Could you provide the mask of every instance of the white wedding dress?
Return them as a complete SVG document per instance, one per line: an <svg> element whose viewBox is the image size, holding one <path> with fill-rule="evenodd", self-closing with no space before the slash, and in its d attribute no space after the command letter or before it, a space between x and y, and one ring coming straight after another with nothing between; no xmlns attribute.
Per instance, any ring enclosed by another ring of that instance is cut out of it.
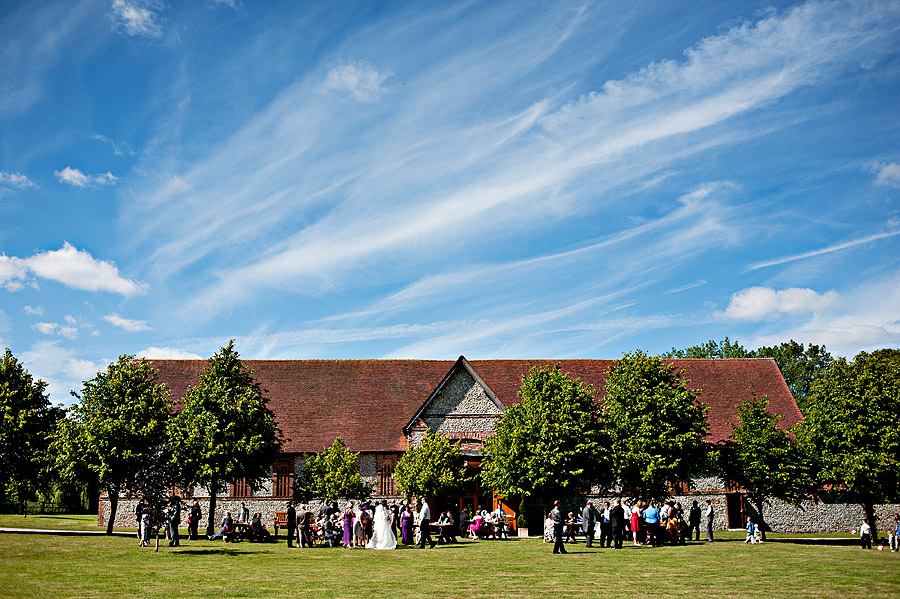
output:
<svg viewBox="0 0 900 599"><path fill-rule="evenodd" d="M383 505L379 504L376 508L373 525L373 535L365 547L368 549L395 549L397 545L396 537L391 526L390 513Z"/></svg>

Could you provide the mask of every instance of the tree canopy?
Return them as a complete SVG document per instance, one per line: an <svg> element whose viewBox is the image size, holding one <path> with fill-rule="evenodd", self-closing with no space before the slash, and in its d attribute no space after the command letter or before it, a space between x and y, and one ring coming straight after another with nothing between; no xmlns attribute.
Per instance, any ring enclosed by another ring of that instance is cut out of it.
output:
<svg viewBox="0 0 900 599"><path fill-rule="evenodd" d="M726 338L719 342L711 340L703 344L681 349L673 348L660 356L664 358L700 358L713 359L746 358L772 358L778 366L802 413L806 414L806 405L813 383L834 360L825 347L812 344L806 346L793 340L773 346L762 346L754 350L747 350L738 342Z"/></svg>
<svg viewBox="0 0 900 599"><path fill-rule="evenodd" d="M416 497L434 497L445 494L459 488L463 481L464 471L463 457L458 448L458 442L452 442L448 439L429 430L417 445L410 446L397 464L394 475L399 490L409 498Z"/></svg>
<svg viewBox="0 0 900 599"><path fill-rule="evenodd" d="M172 441L174 456L182 466L182 487L187 488L197 485L208 487L211 496L208 525L208 531L212 530L215 520L215 497L229 480L244 479L254 489L259 489L265 479L270 476L272 465L279 454L282 443L282 435L275 421L275 416L268 408L263 389L241 362L232 340L209 359L207 369L200 375L198 385L187 389L181 409L170 422L169 436Z"/></svg>
<svg viewBox="0 0 900 599"><path fill-rule="evenodd" d="M897 424L897 416L900 412L900 349L883 349L871 353L861 352L851 361L841 358L834 361L812 385L808 413L797 431L816 459L817 481L828 498L839 502L860 503L875 531L874 504L900 501L900 428Z"/></svg>
<svg viewBox="0 0 900 599"><path fill-rule="evenodd" d="M607 371L608 377L605 387L604 404L610 426L610 449L616 475L623 492L635 499L663 500L671 495L671 485L679 481L690 482L690 477L707 469L704 439L707 428L706 413L708 408L701 403L697 393L688 388L680 370L658 358L636 351L614 362Z"/></svg>
<svg viewBox="0 0 900 599"><path fill-rule="evenodd" d="M688 358L701 359L719 359L742 358L754 357L751 352L747 350L737 341L731 341L727 336L720 342L710 340L705 343L682 349L673 348L667 352L661 354L660 358L681 359Z"/></svg>
<svg viewBox="0 0 900 599"><path fill-rule="evenodd" d="M777 427L782 416L766 411L770 400L765 396L759 397L752 395L739 406L736 424L732 424L731 438L720 447L719 466L725 480L744 489L750 502L756 507L760 520L759 525L765 541L765 532L763 506L771 497L791 502L798 502L802 496L802 490L807 483L806 470L797 445L788 432Z"/></svg>
<svg viewBox="0 0 900 599"><path fill-rule="evenodd" d="M371 491L371 485L365 483L360 473L358 462L358 454L349 450L339 435L330 447L321 452L308 454L300 486L312 497L317 497L330 501L340 498L361 498L367 496Z"/></svg>
<svg viewBox="0 0 900 599"><path fill-rule="evenodd" d="M51 405L45 393L46 383L40 380L35 380L9 350L5 349L0 364L0 498L10 497L22 502L30 498L30 494L47 486L49 461L48 449L50 444L49 433L53 431L57 422L62 416L62 410Z"/></svg>
<svg viewBox="0 0 900 599"><path fill-rule="evenodd" d="M149 363L124 354L94 377L83 383L81 394L72 393L79 401L68 410L68 418L58 427L54 442L57 465L63 476L76 479L82 478L86 472L95 477L107 492L110 500L111 511L107 532L112 532L119 493L132 485L148 457L166 439L166 425L172 410L167 387L156 382L157 372Z"/></svg>
<svg viewBox="0 0 900 599"><path fill-rule="evenodd" d="M792 340L778 345L769 347L763 346L753 351L753 357L773 358L778 366L802 413L806 414L808 400L814 382L831 364L834 360L830 353L822 346L811 344L805 347L802 343Z"/></svg>
<svg viewBox="0 0 900 599"><path fill-rule="evenodd" d="M607 439L601 413L596 404L592 388L562 372L558 366L531 367L528 374L523 376L519 404L509 406L495 424L495 434L483 443L485 459L480 476L484 483L505 496L534 497L545 504L555 498L588 492L595 485L605 486L611 481Z"/></svg>

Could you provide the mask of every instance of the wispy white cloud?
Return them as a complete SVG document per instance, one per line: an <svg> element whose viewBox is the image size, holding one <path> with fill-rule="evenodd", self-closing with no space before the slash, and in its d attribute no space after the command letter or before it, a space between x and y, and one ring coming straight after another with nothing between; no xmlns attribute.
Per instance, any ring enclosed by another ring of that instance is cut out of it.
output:
<svg viewBox="0 0 900 599"><path fill-rule="evenodd" d="M45 335L51 335L55 333L59 326L58 323L40 322L32 324L32 328L35 330Z"/></svg>
<svg viewBox="0 0 900 599"><path fill-rule="evenodd" d="M381 97L387 90L385 83L392 73L381 73L370 64L363 62L355 62L337 66L330 70L322 86L323 90L349 93L356 100L362 102L371 102Z"/></svg>
<svg viewBox="0 0 900 599"><path fill-rule="evenodd" d="M128 296L146 293L147 286L142 283L122 277L114 263L93 258L88 252L79 250L66 241L61 249L41 252L26 258L10 257L0 254L0 285L12 291L18 290L27 282L29 274L44 279L56 281L75 289L94 291L105 291Z"/></svg>
<svg viewBox="0 0 900 599"><path fill-rule="evenodd" d="M29 305L24 305L23 310L27 313L36 316L43 316L44 310L42 306L33 307Z"/></svg>
<svg viewBox="0 0 900 599"><path fill-rule="evenodd" d="M719 317L727 319L759 321L767 317L783 314L815 313L831 308L840 300L838 294L832 290L821 294L811 289L805 288L790 288L782 290L777 290L767 287L750 287L733 294L725 311L716 313Z"/></svg>
<svg viewBox="0 0 900 599"><path fill-rule="evenodd" d="M67 166L60 171L54 171L54 174L60 182L79 187L88 187L108 185L115 183L118 179L109 172L102 174L88 175L77 169Z"/></svg>
<svg viewBox="0 0 900 599"><path fill-rule="evenodd" d="M495 91L491 78L475 81L482 71L516 72L527 60L498 41L494 57L482 49L435 65L432 71L419 74L422 84L397 90L391 113L371 124L365 111L348 113L309 91L321 86L321 76L299 81L209 156L178 175L188 189L164 186L145 194L144 206L157 217L141 232L145 240L161 241L147 261L175 271L213 254L222 258L220 269L186 305L190 315L213 315L270 288L309 293L347 284L364 265L435 260L445 245L470 242L484 244L488 233L537 230L589 206L590 215L601 215L609 192L626 193L691 155L735 140L722 124L859 64L859 57L881 53L897 19L897 7L870 4L849 6L814 2L739 25L688 48L683 59L653 63L630 76L606 82L599 90L560 106L557 94L511 111L492 111L480 122L459 125L453 118L455 106L484 105ZM330 72L333 91L383 90L383 74L350 64ZM318 150L323 143L344 136L354 140L335 154ZM547 37L550 48L572 22ZM267 239L260 252L252 240ZM461 91L448 98L450 84ZM268 242L276 229L281 241Z"/></svg>
<svg viewBox="0 0 900 599"><path fill-rule="evenodd" d="M758 262L748 265L745 272L796 261L831 253L865 244L881 239L892 237L900 234L900 230L896 230L875 234L836 244L815 250L778 258Z"/></svg>
<svg viewBox="0 0 900 599"><path fill-rule="evenodd" d="M115 30L131 36L140 36L155 37L161 35L160 17L159 13L161 8L159 2L155 0L112 0L111 11Z"/></svg>
<svg viewBox="0 0 900 599"><path fill-rule="evenodd" d="M127 332L136 332L152 330L146 321L129 319L123 317L115 313L111 313L103 317L105 321L106 321L114 326Z"/></svg>
<svg viewBox="0 0 900 599"><path fill-rule="evenodd" d="M881 162L870 165L870 171L876 174L875 185L884 186L897 188L900 187L900 163L887 163Z"/></svg>
<svg viewBox="0 0 900 599"><path fill-rule="evenodd" d="M0 170L0 185L10 186L20 188L34 187L36 185L26 175L19 173L4 172Z"/></svg>
<svg viewBox="0 0 900 599"><path fill-rule="evenodd" d="M673 294L682 292L691 289L702 286L707 284L707 281L705 279L701 279L701 280L677 287L667 290L663 293L669 294Z"/></svg>
<svg viewBox="0 0 900 599"><path fill-rule="evenodd" d="M136 352L136 356L146 358L150 360L157 359L177 359L181 360L198 359L204 359L198 354L177 348L165 347L156 347L152 346Z"/></svg>
<svg viewBox="0 0 900 599"><path fill-rule="evenodd" d="M133 151L129 149L127 145L119 143L104 135L97 133L92 133L90 138L110 146L114 155L121 156L127 153L127 154L134 155Z"/></svg>

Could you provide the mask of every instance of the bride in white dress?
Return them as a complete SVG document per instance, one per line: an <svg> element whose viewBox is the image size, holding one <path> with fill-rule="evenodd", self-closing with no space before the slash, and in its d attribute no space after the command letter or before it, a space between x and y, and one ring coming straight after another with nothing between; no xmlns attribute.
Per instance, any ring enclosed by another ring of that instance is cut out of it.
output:
<svg viewBox="0 0 900 599"><path fill-rule="evenodd" d="M390 512L381 504L377 504L373 524L373 535L365 547L368 549L395 549L397 544L396 537L392 529Z"/></svg>

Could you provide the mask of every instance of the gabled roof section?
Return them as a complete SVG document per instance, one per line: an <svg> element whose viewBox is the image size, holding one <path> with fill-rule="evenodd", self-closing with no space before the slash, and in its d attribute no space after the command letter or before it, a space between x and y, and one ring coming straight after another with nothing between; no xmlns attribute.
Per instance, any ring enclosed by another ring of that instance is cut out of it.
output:
<svg viewBox="0 0 900 599"><path fill-rule="evenodd" d="M483 388L488 398L494 403L501 413L505 411L505 406L482 378L478 374L467 359L461 355L435 389L429 395L409 421L403 428L404 433L408 435L416 423L457 372L461 369L465 370L475 381L479 385Z"/></svg>
<svg viewBox="0 0 900 599"><path fill-rule="evenodd" d="M283 449L285 453L318 452L331 445L338 434L354 452L401 452L407 449L406 427L414 425L429 403L459 369L464 369L485 391L490 400L504 409L521 401L517 394L530 367L559 363L561 370L593 386L598 399L602 398L607 369L613 360L467 360L461 356L455 363L448 360L242 360L264 389L279 426L288 440ZM729 438L739 403L748 398L750 390L770 398L769 412L783 415L777 426L785 430L803 418L775 362L771 359L682 359L670 361L682 370L690 388L700 390L700 400L709 406L707 441L714 443ZM177 405L189 387L198 383L198 375L209 365L206 360L151 360L159 372L158 382L167 384Z"/></svg>

